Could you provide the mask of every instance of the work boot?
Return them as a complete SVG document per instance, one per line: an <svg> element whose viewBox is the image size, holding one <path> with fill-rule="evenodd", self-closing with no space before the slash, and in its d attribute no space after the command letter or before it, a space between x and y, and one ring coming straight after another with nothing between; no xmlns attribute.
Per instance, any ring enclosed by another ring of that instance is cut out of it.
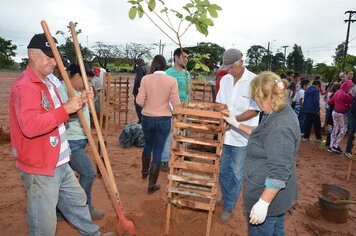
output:
<svg viewBox="0 0 356 236"><path fill-rule="evenodd" d="M156 183L159 175L160 169L160 164L154 164L152 163L150 167L149 179L148 190L147 194L151 194L160 189L160 185Z"/></svg>
<svg viewBox="0 0 356 236"><path fill-rule="evenodd" d="M147 177L149 173L149 169L151 160L151 155L149 155L145 156L142 152L142 179L146 179L146 177Z"/></svg>

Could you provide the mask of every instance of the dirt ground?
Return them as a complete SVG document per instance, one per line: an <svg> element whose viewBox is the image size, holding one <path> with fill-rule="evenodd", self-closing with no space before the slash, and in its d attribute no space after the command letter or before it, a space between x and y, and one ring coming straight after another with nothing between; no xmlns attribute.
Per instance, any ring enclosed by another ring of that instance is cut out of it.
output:
<svg viewBox="0 0 356 236"><path fill-rule="evenodd" d="M286 235L341 235L345 236L356 235L356 205L348 205L348 218L346 223L338 224L327 221L321 217L318 196L323 183L335 184L348 190L356 200L356 160L350 181L346 181L346 174L349 161L343 155L330 153L316 142L310 142L302 142L297 161L299 196L298 202L286 215ZM168 182L167 173L160 173L159 182L162 186L161 190L152 195L146 195L147 181L141 180L140 169L141 165L140 158L142 148L134 147L126 149L121 148L118 143L118 136L123 126L111 124L107 144L110 159L122 202L128 218L132 219L135 223L137 235L149 236L164 235L166 211L166 186ZM11 153L10 142L0 140L0 235L8 236L17 235L27 235L26 214L26 196L23 185L15 166L15 160ZM188 236L205 235L207 213L183 209L177 209L171 228L170 235L184 235ZM222 209L218 207L215 212L212 223L210 235L242 235L247 235L246 217L243 209L241 197L228 223L221 223L219 216ZM92 192L92 201L95 207L104 211L106 215L103 219L95 221L103 231L113 231L115 226L118 221L102 179L96 178ZM8 101L9 89L13 81L19 76L19 72L0 72L0 125L6 134L1 133L1 139L6 139L6 135L9 131L8 116ZM57 236L80 235L68 222L58 222L57 231ZM137 122L131 95L130 100L130 109L128 116L129 123ZM341 146L345 147L346 137ZM129 85L133 87L133 79Z"/></svg>

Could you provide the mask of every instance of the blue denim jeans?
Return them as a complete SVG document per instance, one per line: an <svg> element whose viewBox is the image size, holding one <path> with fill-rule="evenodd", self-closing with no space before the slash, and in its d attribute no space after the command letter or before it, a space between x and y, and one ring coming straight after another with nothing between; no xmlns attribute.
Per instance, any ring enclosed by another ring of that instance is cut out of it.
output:
<svg viewBox="0 0 356 236"><path fill-rule="evenodd" d="M162 158L161 161L163 162L167 162L169 161L169 157L171 148L172 142L171 136L168 136L166 140L162 154Z"/></svg>
<svg viewBox="0 0 356 236"><path fill-rule="evenodd" d="M68 140L70 146L71 152L71 159L70 164L71 168L79 174L79 182L86 194L87 198L87 203L90 208L91 206L91 192L92 184L93 184L96 173L95 169L92 163L85 150L85 148L88 142L87 139L83 139L79 140Z"/></svg>
<svg viewBox="0 0 356 236"><path fill-rule="evenodd" d="M86 197L85 193L80 185L68 163L66 163L55 168L54 176L47 176L30 174L19 170L20 175L25 187L27 193L28 203L27 208L28 230L30 236L54 236L56 233L57 220L56 219L56 205L59 209L68 221L78 229L81 235L93 235L98 236L100 235L99 228L96 224L92 222L89 209L86 203Z"/></svg>
<svg viewBox="0 0 356 236"><path fill-rule="evenodd" d="M283 215L272 217L266 217L266 220L261 224L257 225L253 225L248 223L248 234L250 236L284 236L284 224L285 214L281 214ZM248 213L247 216L247 222L249 222L250 218L249 217L250 213Z"/></svg>
<svg viewBox="0 0 356 236"><path fill-rule="evenodd" d="M222 200L224 204L224 209L230 213L235 207L241 188L243 180L243 167L244 161L246 154L246 147L237 147L229 145L224 144L222 152L222 156L220 165L220 169L219 180L221 188L222 194Z"/></svg>
<svg viewBox="0 0 356 236"><path fill-rule="evenodd" d="M152 153L152 163L157 165L161 163L163 149L168 136L171 130L171 116L167 117L151 117L142 115L142 128L144 135L145 143L143 153L146 157Z"/></svg>

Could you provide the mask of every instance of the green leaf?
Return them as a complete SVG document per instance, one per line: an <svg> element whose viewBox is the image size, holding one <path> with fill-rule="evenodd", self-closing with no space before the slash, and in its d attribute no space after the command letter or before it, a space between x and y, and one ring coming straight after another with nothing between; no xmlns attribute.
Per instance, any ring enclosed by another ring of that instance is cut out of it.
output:
<svg viewBox="0 0 356 236"><path fill-rule="evenodd" d="M210 17L217 18L218 16L218 14L216 10L210 7L208 8L209 14L212 16Z"/></svg>
<svg viewBox="0 0 356 236"><path fill-rule="evenodd" d="M188 3L184 6L188 8L193 8L194 6L194 4L190 3Z"/></svg>
<svg viewBox="0 0 356 236"><path fill-rule="evenodd" d="M209 67L203 64L201 66L204 71L210 71Z"/></svg>
<svg viewBox="0 0 356 236"><path fill-rule="evenodd" d="M197 63L196 63L194 67L194 69L198 70L199 69L201 68L201 64Z"/></svg>
<svg viewBox="0 0 356 236"><path fill-rule="evenodd" d="M156 6L156 1L154 0L149 0L148 7L150 11L154 11L154 10Z"/></svg>
<svg viewBox="0 0 356 236"><path fill-rule="evenodd" d="M133 5L137 3L137 2L133 0L129 0L128 3L134 4Z"/></svg>
<svg viewBox="0 0 356 236"><path fill-rule="evenodd" d="M160 13L167 13L168 9L167 7L163 7L165 8L161 9Z"/></svg>
<svg viewBox="0 0 356 236"><path fill-rule="evenodd" d="M135 6L133 7L131 7L129 11L129 18L132 20L136 18L137 12L137 7Z"/></svg>
<svg viewBox="0 0 356 236"><path fill-rule="evenodd" d="M144 12L142 8L139 8L138 10L138 14L139 18L142 18L144 14Z"/></svg>
<svg viewBox="0 0 356 236"><path fill-rule="evenodd" d="M214 10L221 11L222 9L222 8L216 4L212 4L211 3L210 8L216 9Z"/></svg>

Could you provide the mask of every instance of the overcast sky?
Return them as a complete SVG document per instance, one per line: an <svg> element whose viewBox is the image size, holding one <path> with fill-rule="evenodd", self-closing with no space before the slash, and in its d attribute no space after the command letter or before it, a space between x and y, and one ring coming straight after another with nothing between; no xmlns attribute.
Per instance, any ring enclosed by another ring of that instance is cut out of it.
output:
<svg viewBox="0 0 356 236"><path fill-rule="evenodd" d="M356 0L250 0L246 1L232 0L209 0L222 7L218 18L214 20L215 26L211 27L207 37L198 33L193 26L182 38L182 46L194 46L198 42L213 42L228 49L232 47L239 48L244 54L253 45L260 45L266 48L269 41L274 54L278 51L284 52L283 46L290 46L287 50L287 56L295 43L301 46L305 57L313 59L315 63L331 63L336 47L346 39L347 24L343 21L349 17L344 12L350 10L356 11ZM137 19L133 21L128 18L128 12L131 5L125 0L2 0L0 4L0 36L18 46L16 61L26 56L26 48L32 36L36 33L42 32L40 21L46 20L53 36L57 30L66 30L69 21L78 22L78 29L82 29L83 33L78 35L79 42L86 46L92 47L97 40L107 44L123 44L131 42L141 43L147 45L152 45L160 40L165 44L164 55L168 58L175 45L146 18ZM356 22L351 24L350 33L349 53L356 56ZM168 6L173 4L181 6L179 2L186 3L188 0L166 0ZM63 36L56 36L60 43L64 42ZM154 54L158 53L158 48L154 48Z"/></svg>

